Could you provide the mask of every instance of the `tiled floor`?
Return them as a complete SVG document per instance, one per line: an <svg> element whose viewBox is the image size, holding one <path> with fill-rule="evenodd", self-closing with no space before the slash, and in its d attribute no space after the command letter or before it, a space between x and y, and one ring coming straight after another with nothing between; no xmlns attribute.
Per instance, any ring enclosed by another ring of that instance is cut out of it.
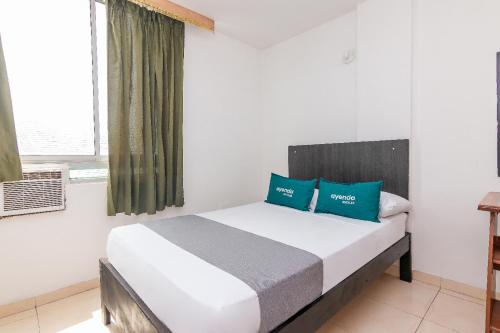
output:
<svg viewBox="0 0 500 333"><path fill-rule="evenodd" d="M393 332L398 333L414 332L421 333L436 333L459 332L465 333L484 332L484 315L485 307L482 301L434 286L415 281L410 285L391 276L385 275L376 282L323 326L317 333L389 333ZM81 332L98 333L120 333L114 326L104 327L100 322L100 303L98 290L92 290L68 298L39 307L35 310L28 311L0 319L0 333L54 333L58 332L71 333Z"/></svg>

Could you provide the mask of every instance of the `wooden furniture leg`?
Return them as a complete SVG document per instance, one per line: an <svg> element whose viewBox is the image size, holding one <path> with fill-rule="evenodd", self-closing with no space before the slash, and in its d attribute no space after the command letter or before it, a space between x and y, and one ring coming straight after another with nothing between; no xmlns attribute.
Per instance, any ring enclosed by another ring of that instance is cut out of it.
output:
<svg viewBox="0 0 500 333"><path fill-rule="evenodd" d="M489 192L479 204L478 209L482 211L486 211L490 213L489 235L487 270L486 303L485 328L485 333L496 332L500 332L500 301L496 300L495 272L500 269L500 237L496 235L498 215L500 211L500 193L496 192Z"/></svg>
<svg viewBox="0 0 500 333"><path fill-rule="evenodd" d="M493 261L495 245L495 238L497 222L497 217L498 213L492 211L490 214L489 243L487 277L486 300L486 312L485 333L491 333L492 312L494 303L495 277L495 273L493 265Z"/></svg>

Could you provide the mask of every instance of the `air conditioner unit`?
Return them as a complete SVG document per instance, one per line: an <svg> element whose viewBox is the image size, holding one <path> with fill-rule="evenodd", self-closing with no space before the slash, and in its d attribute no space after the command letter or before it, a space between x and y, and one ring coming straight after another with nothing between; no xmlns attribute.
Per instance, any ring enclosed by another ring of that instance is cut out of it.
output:
<svg viewBox="0 0 500 333"><path fill-rule="evenodd" d="M34 164L30 165L23 165L23 180L0 183L0 218L10 216L29 214L61 210L65 210L65 187L68 179L69 171L68 166L64 164Z"/></svg>

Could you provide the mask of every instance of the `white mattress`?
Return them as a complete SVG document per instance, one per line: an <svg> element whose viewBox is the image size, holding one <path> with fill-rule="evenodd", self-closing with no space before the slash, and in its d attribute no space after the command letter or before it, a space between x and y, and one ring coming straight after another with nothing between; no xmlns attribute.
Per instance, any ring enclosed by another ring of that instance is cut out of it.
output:
<svg viewBox="0 0 500 333"><path fill-rule="evenodd" d="M257 332L260 325L260 312L257 293L242 281L169 242L150 229L139 224L114 228L109 235L107 250L108 260L156 315L174 332L184 333L207 332ZM405 232L407 215L401 214L381 220L381 224L325 214L315 214L261 202L197 215L302 249L321 257L324 266L323 293L329 290L404 236Z"/></svg>

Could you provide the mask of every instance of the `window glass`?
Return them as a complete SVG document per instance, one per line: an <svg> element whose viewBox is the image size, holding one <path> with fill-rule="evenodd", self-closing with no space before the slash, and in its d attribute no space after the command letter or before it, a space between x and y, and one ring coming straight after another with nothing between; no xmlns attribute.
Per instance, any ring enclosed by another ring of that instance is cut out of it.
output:
<svg viewBox="0 0 500 333"><path fill-rule="evenodd" d="M89 0L53 0L49 1L27 0L23 1L0 1L0 28L10 84L20 155L94 155L94 125L90 14Z"/></svg>
<svg viewBox="0 0 500 333"><path fill-rule="evenodd" d="M101 155L108 155L108 143L107 136L108 138L107 123L107 31L107 27L106 8L104 4L100 3L96 3L96 25L97 47L98 69L98 79L99 101L99 111L100 133L100 151Z"/></svg>

